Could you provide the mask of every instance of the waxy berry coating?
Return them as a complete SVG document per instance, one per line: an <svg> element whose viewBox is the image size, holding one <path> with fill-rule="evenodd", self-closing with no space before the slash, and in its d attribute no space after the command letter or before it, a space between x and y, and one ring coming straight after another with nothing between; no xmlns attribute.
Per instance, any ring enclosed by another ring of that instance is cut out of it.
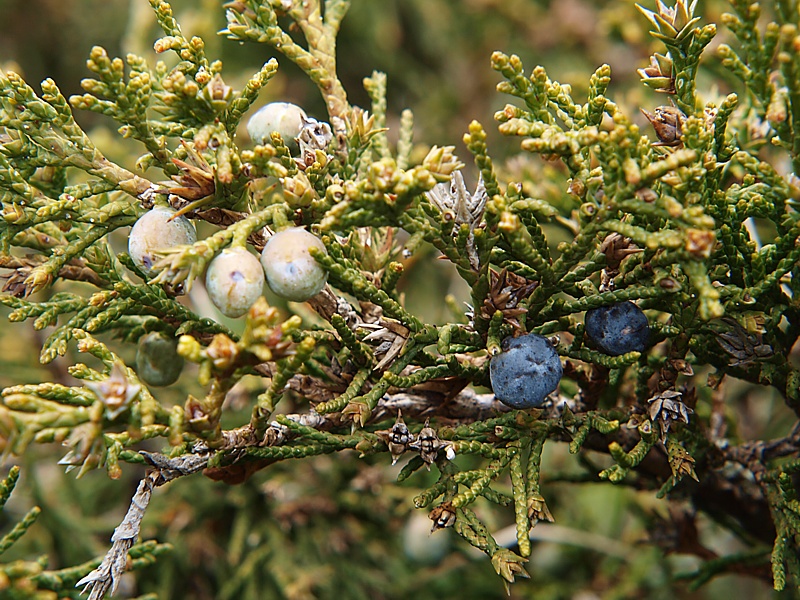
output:
<svg viewBox="0 0 800 600"><path fill-rule="evenodd" d="M128 252L135 265L146 275L151 276L155 274L152 268L157 259L155 251L181 245L192 244L196 242L196 232L192 223L183 216L170 220L177 212L171 208L156 206L136 221L130 232L128 242Z"/></svg>
<svg viewBox="0 0 800 600"><path fill-rule="evenodd" d="M262 252L261 261L269 287L276 295L292 301L303 302L314 296L322 290L327 280L327 273L311 255L309 249L313 247L326 254L325 247L317 237L302 228L290 228L274 234L268 241Z"/></svg>
<svg viewBox="0 0 800 600"><path fill-rule="evenodd" d="M585 330L587 335L601 351L612 356L618 356L633 351L643 352L648 346L650 331L649 324L646 316L638 306L631 302L623 302L587 311L585 318Z"/></svg>
<svg viewBox="0 0 800 600"><path fill-rule="evenodd" d="M177 340L159 332L151 332L140 339L137 350L136 359L136 366L137 374L142 381L149 385L159 387L170 385L179 379L185 360L177 354Z"/></svg>
<svg viewBox="0 0 800 600"><path fill-rule="evenodd" d="M293 149L298 148L295 139L299 134L302 128L304 119L308 117L303 109L291 103L279 102L274 102L264 106L255 113L249 120L246 127L249 134L254 143L261 144L270 143L271 133L276 132L280 134L285 145Z"/></svg>
<svg viewBox="0 0 800 600"><path fill-rule="evenodd" d="M263 269L258 259L243 247L225 249L210 262L206 275L206 289L214 305L227 317L236 318L244 315L262 294L265 280Z"/></svg>
<svg viewBox="0 0 800 600"><path fill-rule="evenodd" d="M497 399L508 406L517 409L537 408L544 404L549 394L556 389L563 374L563 370L560 359L554 347L545 337L535 334L528 334L517 338L507 338L501 342L502 352L493 357L490 362L490 377L492 388Z"/></svg>

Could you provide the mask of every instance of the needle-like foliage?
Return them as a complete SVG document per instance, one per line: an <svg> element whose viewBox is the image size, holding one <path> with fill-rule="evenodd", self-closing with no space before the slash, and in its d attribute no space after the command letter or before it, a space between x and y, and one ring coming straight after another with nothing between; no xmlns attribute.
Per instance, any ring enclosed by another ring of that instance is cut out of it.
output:
<svg viewBox="0 0 800 600"><path fill-rule="evenodd" d="M494 115L500 132L522 160L549 165L564 187L550 194L493 157L486 125L473 120L463 138L475 169L467 168L450 146L415 146L411 111L391 120L386 75L377 71L363 81L370 107L354 107L337 72L337 36L350 3L345 0L244 0L227 3L225 39L266 45L295 63L318 89L328 114L304 121L294 146L277 134L254 146L241 135L243 122L279 67L270 59L237 90L199 37L185 37L168 2L149 0L164 34L153 47L178 59L115 58L98 46L91 51L83 94L66 99L52 79L43 81L40 94L15 72L0 71L0 258L9 317L45 331L39 358L45 365L78 349L90 364L72 363L64 380L15 385L0 391L0 439L9 459L31 453L35 444L60 442L68 449L58 463L82 476L100 467L117 480L128 464L148 467L104 560L53 573L41 563L0 563L0 589L64 591L78 582L95 599L117 588L130 556L135 567L163 554L164 546L137 542L147 506L171 479L201 477L247 486L252 475L322 455L355 453L363 468L403 460L397 480L421 487L403 509L427 511L434 529L450 529L484 554L506 586L527 575L538 522L553 521L542 451L561 444L580 456L584 478L648 490L666 502L688 501L684 520L703 512L742 538L747 550L719 557L685 534L666 549L702 556L697 572L682 575L697 586L722 573L771 574L775 589L800 588L800 525L795 477L800 463L800 426L781 439L741 442L725 428L725 391L742 381L776 390L795 420L800 414L800 371L790 355L800 333L800 212L800 43L798 2L778 0L766 7L740 0L720 20L729 33L717 52L738 89L714 101L698 76L718 29L696 14L697 0L638 7L658 49L638 72L642 82L666 99L633 109L611 98L612 68L600 65L581 94L516 55L495 51L490 62L510 103ZM305 251L328 281L306 304L255 302L240 323L208 317L200 282L209 263L227 248L263 249L271 234L302 226L322 242ZM536 408L515 411L492 395L489 366L509 336L545 335L564 365L560 387ZM447 322L432 322L408 308L402 276L433 248L468 290L466 311L442 297L454 310ZM155 205L168 206L199 226L196 244L158 247L151 274L142 272L115 239ZM129 347L154 330L175 341L175 356L197 366L181 377L197 381L178 402L137 372ZM611 356L583 327L585 311L631 302L629 313L646 316L649 329L632 350ZM140 142L143 154L128 165L109 160L75 119L74 111L90 111L113 119L121 136ZM285 592L305 576L264 549L252 553L224 585L221 598L249 594L248 577L269 563L276 588ZM34 509L0 540L1 553L26 531L39 513ZM307 509L347 513L355 507L343 495ZM513 524L513 541L498 535L492 505ZM18 475L15 469L0 487L0 504L5 501ZM677 512L650 532L678 530ZM276 540L277 531L254 525L253 536ZM640 107L654 133L641 131Z"/></svg>

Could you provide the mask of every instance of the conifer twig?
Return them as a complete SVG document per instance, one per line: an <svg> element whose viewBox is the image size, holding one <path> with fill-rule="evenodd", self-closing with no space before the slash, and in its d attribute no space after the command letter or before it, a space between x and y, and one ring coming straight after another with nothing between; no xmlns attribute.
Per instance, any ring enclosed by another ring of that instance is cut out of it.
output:
<svg viewBox="0 0 800 600"><path fill-rule="evenodd" d="M111 537L112 545L99 566L76 583L76 587L84 586L83 593L89 592L89 600L101 600L109 590L112 595L116 590L127 563L128 552L135 542L140 532L142 521L154 489L176 478L194 473L204 468L209 460L207 454L181 456L176 458L169 458L163 455L143 452L145 459L155 468L147 473L138 486L126 515Z"/></svg>

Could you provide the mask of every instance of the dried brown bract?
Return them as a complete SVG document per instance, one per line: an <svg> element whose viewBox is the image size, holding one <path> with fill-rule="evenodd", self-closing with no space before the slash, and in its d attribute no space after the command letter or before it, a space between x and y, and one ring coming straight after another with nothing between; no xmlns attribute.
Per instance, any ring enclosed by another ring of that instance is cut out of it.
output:
<svg viewBox="0 0 800 600"><path fill-rule="evenodd" d="M661 146L678 147L682 145L681 137L683 124L685 123L686 117L679 109L673 106L658 106L653 113L641 108L641 111L652 125L659 140L652 146Z"/></svg>
<svg viewBox="0 0 800 600"><path fill-rule="evenodd" d="M431 532L453 526L456 519L456 514L455 510L449 502L444 502L430 511L429 517L433 523Z"/></svg>
<svg viewBox="0 0 800 600"><path fill-rule="evenodd" d="M403 420L400 412L398 410L397 420L390 430L381 430L374 433L387 444L392 458L392 464L394 465L402 454L407 451L410 445L414 441L414 437Z"/></svg>
<svg viewBox="0 0 800 600"><path fill-rule="evenodd" d="M410 443L408 447L419 451L421 457L428 467L435 461L439 451L443 445L438 435L434 429L430 427L429 419L426 419L425 425L414 442Z"/></svg>
<svg viewBox="0 0 800 600"><path fill-rule="evenodd" d="M481 308L481 317L488 320L499 310L503 313L504 321L518 329L520 325L518 318L528 310L520 306L521 301L528 297L538 285L537 281L532 281L504 269L499 272L490 269L490 288L489 293Z"/></svg>
<svg viewBox="0 0 800 600"><path fill-rule="evenodd" d="M688 423L690 415L695 412L682 401L683 393L673 390L666 390L648 399L650 420L659 424L661 441L664 442L669 431L670 427L673 422L679 422Z"/></svg>

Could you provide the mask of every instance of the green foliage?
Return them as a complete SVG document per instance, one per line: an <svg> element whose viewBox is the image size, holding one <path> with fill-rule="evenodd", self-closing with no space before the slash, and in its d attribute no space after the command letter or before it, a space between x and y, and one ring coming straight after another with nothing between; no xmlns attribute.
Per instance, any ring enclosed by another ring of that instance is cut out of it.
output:
<svg viewBox="0 0 800 600"><path fill-rule="evenodd" d="M55 600L59 598L78 598L80 594L74 589L77 581L98 564L100 560L60 570L46 570L48 560L45 555L34 561L14 561L0 565L0 587L3 591L3 596L12 599L21 598L41 600ZM157 558L170 550L170 546L149 541L130 548L133 569L137 569L153 563ZM0 539L0 555L6 552L35 523L41 512L40 507L33 507L11 530ZM19 479L19 467L12 467L7 477L0 482L0 509L6 504ZM146 596L142 596L138 600L145 600Z"/></svg>
<svg viewBox="0 0 800 600"><path fill-rule="evenodd" d="M520 56L494 52L490 65L502 79L496 89L515 100L495 114L500 134L519 139L520 154L507 162L491 158L487 128L473 120L463 138L480 179L471 192L453 146L416 146L412 111L392 119L385 75L376 71L363 82L370 109L353 106L338 73L336 42L349 1L229 2L225 38L266 45L296 64L322 96L328 121L305 121L294 155L278 134L250 149L236 136L262 88L276 77L278 62L270 59L237 90L224 82L222 61L209 59L201 37L186 38L167 1L150 0L163 34L153 48L176 56L151 65L142 57L111 58L104 48L92 49L82 94L66 99L52 80L43 81L40 95L13 71L0 72L0 266L6 270L3 302L12 322L33 319L34 330L53 328L41 346L42 365L71 354L70 342L94 364L72 363L62 381L11 385L0 392L0 440L6 455L30 455L37 443L61 442L70 449L59 463L83 476L102 466L113 480L125 476L124 463L149 467L105 559L63 571L47 572L41 562L0 564L0 590L20 588L20 598L49 598L45 589L66 595L81 576L95 599L116 587L127 554L144 566L167 549L150 541L134 547L152 493L174 478L198 479L197 473L240 487L214 497L234 518L209 503L191 507L202 523L224 523L232 529L230 547L199 586L225 597L259 598L258 581L285 597L327 597L346 587L350 597L412 593L406 562L381 558L373 545L410 508L427 509L434 529L450 529L483 554L506 586L529 572L539 522L554 520L545 498L560 478L543 467L543 453L566 442L581 471L561 479L625 485L692 508L663 518L650 513L649 541L667 552L694 554L704 561L682 577L696 587L723 573L763 576L768 563L777 590L800 587L796 476L800 438L797 426L784 438L742 442L723 400L743 382L774 389L795 417L800 415L800 374L791 354L800 333L800 256L797 170L800 165L800 19L797 2L776 1L769 16L757 4L736 0L721 21L733 35L717 52L741 91L710 102L698 74L718 29L695 14L696 1L640 9L659 48L638 75L646 86L669 97L669 104L642 111L655 130L655 141L640 132L636 111L610 98L611 68L603 64L589 77L585 101L538 66L527 72ZM305 304L256 301L242 323L204 316L201 276L212 259L227 247L263 249L269 236L288 227L305 227L323 241L309 252L327 273L328 286ZM512 411L481 389L489 386L488 364L504 338L532 332L552 337L565 366L560 388L542 409ZM151 279L115 248L115 234L156 205L168 205L201 226L203 240L161 250ZM607 357L584 333L583 312L631 300L647 311L654 345L646 351ZM439 323L411 310L406 294L413 272L433 247L468 292L468 308ZM152 392L135 372L129 347L153 330L176 339L179 356L198 366L167 392ZM113 118L121 136L140 143L145 152L125 168L105 156L75 119L73 109ZM261 517L253 476L301 490L305 499L285 515L289 534ZM353 495L342 481L361 478L388 459L409 458L382 498ZM702 513L740 538L746 549L719 555L699 542L694 518ZM658 589L631 557L619 570L639 594ZM0 540L2 553L28 529L39 513L35 508ZM309 466L336 452L344 464L326 479ZM195 561L188 548L171 561L188 581ZM323 549L338 544L354 552L325 563ZM15 469L0 489L3 504L17 479ZM317 513L346 519L342 528L315 519ZM497 533L501 521L514 522L510 542ZM305 519L328 531L311 534L297 525ZM160 577L161 592L180 585ZM293 476L293 463L313 476ZM309 557L303 570L293 552Z"/></svg>

